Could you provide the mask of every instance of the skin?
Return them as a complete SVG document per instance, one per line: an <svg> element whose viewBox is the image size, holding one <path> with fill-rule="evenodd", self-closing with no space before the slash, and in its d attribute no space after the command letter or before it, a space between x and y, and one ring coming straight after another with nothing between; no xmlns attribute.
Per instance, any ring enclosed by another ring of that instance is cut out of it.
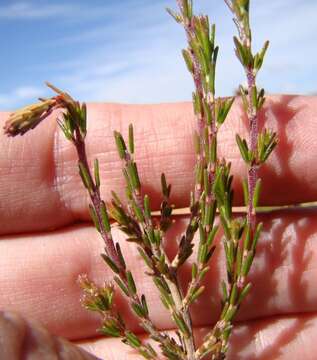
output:
<svg viewBox="0 0 317 360"><path fill-rule="evenodd" d="M26 136L13 139L0 134L0 204L1 208L0 231L0 307L3 311L0 315L0 358L13 359L50 359L94 359L74 344L97 356L108 360L141 359L138 355L117 340L95 337L100 319L82 308L79 303L80 291L76 283L78 275L85 273L99 284L113 276L99 257L104 245L89 220L87 209L88 199L77 172L75 151L56 127L54 115ZM255 287L241 308L233 334L228 359L313 359L317 348L315 339L317 335L317 226L315 209L294 207L260 214L259 219L264 222L264 231L259 242L257 256L249 278ZM136 157L145 191L150 194L154 210L159 208L160 196L159 176L163 170L173 186L173 202L177 208L187 207L194 163L192 135L195 124L190 103L154 105L88 104L88 132L87 143L89 160L99 157L102 181L101 191L105 200L109 200L111 188L123 196L123 182L120 162L116 154L112 133L114 129L127 133L128 124L133 122L135 130ZM261 170L264 185L261 200L262 205L286 205L316 200L317 188L317 141L317 97L273 96L267 100L261 119L266 121L267 126L277 131L280 141L275 153ZM219 314L220 282L224 275L224 256L220 242L211 262L211 270L206 281L207 289L192 310L198 343ZM151 280L144 273L145 268L134 246L124 241L124 236L115 229L113 235L121 244L128 266L132 270L140 293L146 295L153 320L158 327L169 330L174 326L161 304ZM239 182L246 172L234 139L236 133L247 136L246 123L238 100L219 135L220 153L232 162L232 171L235 176L236 206L243 204ZM184 229L187 215L175 217L175 227L170 231L166 242L167 252L172 256L176 250L176 240ZM122 295L118 290L117 297L118 307L131 330L140 331L136 319L132 316ZM185 265L180 275L183 283L189 278L190 267ZM0 113L0 120L3 124L9 113Z"/></svg>

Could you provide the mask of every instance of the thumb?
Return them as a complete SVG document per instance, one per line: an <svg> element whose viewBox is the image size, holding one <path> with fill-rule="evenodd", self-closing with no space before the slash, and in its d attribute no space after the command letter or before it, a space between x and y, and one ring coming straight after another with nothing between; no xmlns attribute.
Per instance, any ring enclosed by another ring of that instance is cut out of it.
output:
<svg viewBox="0 0 317 360"><path fill-rule="evenodd" d="M96 360L96 357L70 343L62 338L53 336L42 326L34 321L25 319L15 313L4 312L0 312L0 337L1 341L0 350L0 359L21 360L19 359L32 360L50 359L71 360Z"/></svg>

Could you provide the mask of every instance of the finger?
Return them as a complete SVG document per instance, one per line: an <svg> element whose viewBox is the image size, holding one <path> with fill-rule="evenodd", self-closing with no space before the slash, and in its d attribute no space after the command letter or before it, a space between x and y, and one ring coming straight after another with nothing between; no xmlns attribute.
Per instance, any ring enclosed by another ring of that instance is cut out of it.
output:
<svg viewBox="0 0 317 360"><path fill-rule="evenodd" d="M156 105L113 105L98 104L88 106L88 134L87 143L90 162L97 156L101 161L102 194L108 201L111 188L123 196L124 190L124 181L121 172L121 164L116 153L112 133L114 129L120 130L126 135L129 122L135 124L136 157L145 191L151 195L154 207L158 207L160 196L160 173L165 172L169 181L173 184L172 197L177 207L188 206L189 192L193 185L193 170L195 161L193 152L192 135L195 124L191 105L187 103ZM88 219L87 204L88 198L78 175L75 150L56 129L54 118L56 114L29 134L17 139L7 139L2 135L0 142L0 203L2 209L0 227L2 233L42 230L61 226L79 219ZM263 179L263 194L261 204L284 204L316 200L317 188L315 158L317 143L314 138L316 131L317 98L297 96L272 96L267 102L261 121L266 118L267 126L277 130L280 142L275 154L261 172ZM240 180L245 174L245 167L235 143L235 133L246 136L246 125L242 115L241 104L237 101L228 119L219 134L220 156L225 156L232 164L237 203L242 203ZM7 115L2 113L0 119L4 122Z"/></svg>
<svg viewBox="0 0 317 360"><path fill-rule="evenodd" d="M237 326L233 333L230 343L228 355L228 360L295 360L299 359L314 360L317 348L316 342L317 330L317 317L316 313L297 314L284 316L276 316L271 318L247 322Z"/></svg>
<svg viewBox="0 0 317 360"><path fill-rule="evenodd" d="M59 337L54 337L42 326L34 321L25 319L15 313L0 312L0 340L1 338L0 355L0 359L21 360L42 360L45 356L45 359L50 360L56 359L63 360L97 360L97 358L80 348Z"/></svg>
<svg viewBox="0 0 317 360"><path fill-rule="evenodd" d="M232 360L295 360L299 359L314 360L317 349L316 341L317 331L317 318L316 314L297 314L297 315L281 317L282 316L273 317L268 319L245 322L241 324L236 324L229 342L229 350L225 359ZM118 339L111 339L99 338L99 339L80 342L79 346L101 358L107 354L108 360L140 360L143 358ZM203 328L196 330L196 336L198 345L209 329ZM151 344L156 345L150 340Z"/></svg>
<svg viewBox="0 0 317 360"><path fill-rule="evenodd" d="M94 336L99 325L99 318L82 309L79 303L80 291L76 283L77 276L84 273L101 284L105 280L110 281L113 275L101 260L99 254L104 246L93 227L83 226L68 228L68 231L25 236L18 240L13 241L9 238L0 240L0 261L2 268L0 275L1 292L0 297L0 308L18 311L25 316L35 318L42 322L52 333L73 339ZM287 211L261 215L261 220L265 221L265 228L259 243L256 259L249 278L253 285L253 289L241 308L239 314L239 320L252 319L279 314L286 314L317 311L317 285L315 280L317 275L317 235L316 210L302 210L297 212ZM146 269L134 245L125 241L123 235L117 231L114 235L116 240L120 242L128 267L132 271L140 294L146 295L153 320L159 328L166 329L174 327L170 317L160 302L158 293L150 277L144 274ZM206 289L199 301L193 307L193 321L196 326L208 325L216 321L220 310L220 295L221 281L226 278L225 269L225 257L220 243L211 261L211 269L205 281ZM176 240L184 229L186 221L179 219L175 224L174 230L170 232L166 240L169 257L176 252ZM118 309L131 328L138 330L138 321L132 315L120 291L117 291ZM191 274L191 261L181 269L181 281L183 285L189 281Z"/></svg>

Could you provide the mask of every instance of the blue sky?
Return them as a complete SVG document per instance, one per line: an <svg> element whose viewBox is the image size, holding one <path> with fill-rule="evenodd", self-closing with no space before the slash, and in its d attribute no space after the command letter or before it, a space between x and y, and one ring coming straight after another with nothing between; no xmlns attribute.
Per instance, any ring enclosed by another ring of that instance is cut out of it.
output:
<svg viewBox="0 0 317 360"><path fill-rule="evenodd" d="M80 100L135 103L166 102L190 99L193 86L179 52L185 45L183 30L165 13L164 7L175 7L175 0L71 0L67 1L31 0L18 1L0 0L0 32L1 36L0 79L0 110L12 109L26 104L40 96L47 96L49 92L42 84L47 80L68 91ZM317 91L317 39L317 0L252 0L252 19L255 48L259 48L266 39L270 39L271 44L264 68L259 77L260 84L270 92L298 93L309 94ZM229 12L222 0L196 0L197 12L207 12L217 25L217 39L220 49L217 84L218 95L231 95L239 83L244 81L241 68L233 53L232 36L236 32Z"/></svg>

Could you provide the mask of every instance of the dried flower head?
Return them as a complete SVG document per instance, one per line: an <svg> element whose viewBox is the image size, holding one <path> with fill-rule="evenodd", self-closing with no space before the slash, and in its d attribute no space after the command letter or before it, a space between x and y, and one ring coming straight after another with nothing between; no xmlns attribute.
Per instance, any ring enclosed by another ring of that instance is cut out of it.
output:
<svg viewBox="0 0 317 360"><path fill-rule="evenodd" d="M86 131L86 107L84 103L81 107L68 93L64 92L47 82L46 85L56 93L56 96L46 99L40 99L38 103L30 105L18 110L10 115L4 126L4 132L9 136L23 135L30 130L34 128L51 114L55 110L59 108L67 110L67 112L59 123L67 138L72 138L75 126L74 122L78 123L81 134L85 137Z"/></svg>
<svg viewBox="0 0 317 360"><path fill-rule="evenodd" d="M27 106L11 114L5 124L4 129L5 133L9 136L23 135L28 131L34 128L51 113L56 106L57 102L55 98L50 98L52 99L43 100L38 103Z"/></svg>

